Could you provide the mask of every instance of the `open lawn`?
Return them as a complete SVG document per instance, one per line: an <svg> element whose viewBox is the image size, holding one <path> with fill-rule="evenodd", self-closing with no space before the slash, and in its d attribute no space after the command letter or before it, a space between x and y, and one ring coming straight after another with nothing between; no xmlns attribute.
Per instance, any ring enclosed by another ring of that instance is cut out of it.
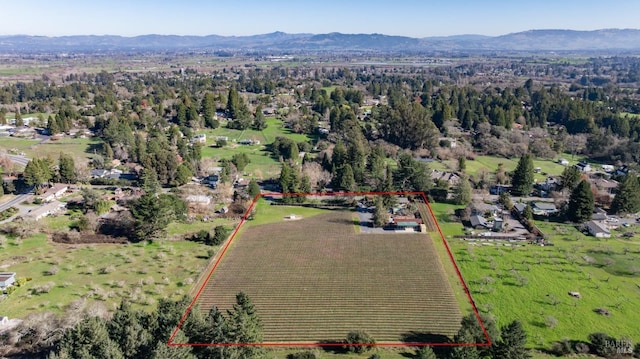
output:
<svg viewBox="0 0 640 359"><path fill-rule="evenodd" d="M19 241L9 238L0 251L1 270L16 272L19 278L34 278L2 302L2 313L10 317L22 317L35 310L61 312L68 305L75 300L83 298L104 303L108 309L113 309L125 298L137 307L153 309L158 298L171 298L176 299L189 292L190 287L206 264L208 257L207 251L214 248L188 241L162 241L151 244L143 243L122 245L115 244L64 245L51 242L44 234L37 234L27 239ZM34 292L43 288L48 288L48 292L40 294Z"/></svg>
<svg viewBox="0 0 640 359"><path fill-rule="evenodd" d="M607 240L586 236L571 225L540 222L536 223L555 246L542 246L523 243L520 247L497 245L493 242L473 243L451 237L462 232L462 225L451 221L449 214L453 212L454 206L437 204L433 208L479 309L493 313L496 317L499 325L504 325L515 319L522 321L529 335L529 346L547 348L555 341L565 338L577 340L586 340L589 333L604 332L617 337L629 335L635 342L640 341L640 313L637 309L640 305L640 240L633 238L629 240L614 238ZM611 316L605 316L594 312L600 308L608 310ZM569 296L568 292L580 292L580 299Z"/></svg>
<svg viewBox="0 0 640 359"><path fill-rule="evenodd" d="M264 339L268 342L288 341L340 341L352 330L366 330L379 342L417 341L422 342L440 341L446 336L452 336L459 327L461 312L430 237L423 234L359 234L354 231L351 210L322 210L293 207L260 205L257 210L256 217L233 241L198 299L201 309L206 311L214 305L228 310L234 302L236 293L244 290L252 299L265 326ZM293 213L302 216L299 220L285 220L283 216ZM267 224L258 222L263 215Z"/></svg>
<svg viewBox="0 0 640 359"><path fill-rule="evenodd" d="M473 175L477 175L481 170L491 174L495 173L501 163L504 167L505 171L510 172L516 168L519 158L508 159L506 158L491 156L476 156L475 160L466 160L466 173ZM542 173L536 173L534 177L535 181L543 181L550 175L556 176L561 175L565 167L557 163L557 161L537 159L533 159L534 167L540 167ZM449 160L451 161L443 161L443 164L451 170L452 169L457 170L457 161ZM578 162L578 160L572 161L570 156L566 157L572 165ZM440 168L432 167L438 169Z"/></svg>
<svg viewBox="0 0 640 359"><path fill-rule="evenodd" d="M262 131L257 131L249 129L243 131L221 127L217 129L202 130L197 132L199 134L207 134L207 140L206 145L201 152L204 158L213 158L218 160L225 159L229 159L235 154L240 153L244 153L249 156L251 163L245 168L245 172L257 177L267 177L276 176L279 174L281 166L277 159L272 157L270 152L267 149L267 145L273 142L277 136L282 136L290 138L298 142L309 141L313 140L311 137L301 134L292 133L289 129L284 128L282 120L274 118L267 118L268 127ZM223 136L228 137L228 144L222 148L216 147L216 136ZM244 139L261 141L259 145L242 145L235 143Z"/></svg>
<svg viewBox="0 0 640 359"><path fill-rule="evenodd" d="M3 138L0 142L0 148L5 150L16 149L20 152L24 152L26 156L30 158L41 157L45 157L49 156L53 159L57 159L60 153L71 154L77 159L87 159L94 155L94 150L100 154L102 150L102 140L95 138L64 138L57 141L46 141L41 143L40 140L24 139L9 137Z"/></svg>

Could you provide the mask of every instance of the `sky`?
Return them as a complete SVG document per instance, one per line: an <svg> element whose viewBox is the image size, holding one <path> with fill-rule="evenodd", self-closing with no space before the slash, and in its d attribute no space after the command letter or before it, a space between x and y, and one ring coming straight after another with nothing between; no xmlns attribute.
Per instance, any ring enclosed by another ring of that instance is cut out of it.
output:
<svg viewBox="0 0 640 359"><path fill-rule="evenodd" d="M133 36L147 34L201 35L215 34L243 36L281 31L289 33L377 33L417 37L477 34L493 36L534 29L557 29L590 30L608 28L640 28L640 0L397 0L244 0L176 0L172 1L158 0L0 0L0 35L20 34L50 36L79 35L110 35Z"/></svg>

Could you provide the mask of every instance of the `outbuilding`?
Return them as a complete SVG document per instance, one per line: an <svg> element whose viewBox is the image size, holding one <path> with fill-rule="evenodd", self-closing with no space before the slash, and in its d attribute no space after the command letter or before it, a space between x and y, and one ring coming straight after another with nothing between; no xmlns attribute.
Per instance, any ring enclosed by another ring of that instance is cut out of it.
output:
<svg viewBox="0 0 640 359"><path fill-rule="evenodd" d="M606 226L600 222L594 221L589 221L584 224L584 225L586 229L589 233L590 234L597 238L608 238L612 237L610 232Z"/></svg>
<svg viewBox="0 0 640 359"><path fill-rule="evenodd" d="M14 272L0 272L0 289L4 289L10 286L14 283L15 283L15 279L16 273Z"/></svg>

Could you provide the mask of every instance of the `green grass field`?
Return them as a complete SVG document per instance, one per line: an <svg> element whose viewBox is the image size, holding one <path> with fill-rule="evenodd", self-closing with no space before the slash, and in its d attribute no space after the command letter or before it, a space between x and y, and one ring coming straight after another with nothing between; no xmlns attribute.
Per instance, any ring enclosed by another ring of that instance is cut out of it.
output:
<svg viewBox="0 0 640 359"><path fill-rule="evenodd" d="M282 120L274 118L267 118L268 127L262 131L257 131L248 129L243 131L222 127L215 129L202 130L197 132L199 134L207 134L207 139L206 146L202 151L203 158L213 158L217 160L225 159L229 159L235 154L240 153L244 153L249 156L251 163L245 168L244 172L257 177L269 177L279 175L281 165L271 154L265 147L274 141L276 137L281 136L288 137L298 142L311 141L314 139L306 135L293 133L288 129L284 128ZM226 136L229 140L227 146L221 148L215 147L216 140L216 136ZM256 140L260 141L260 145L242 145L233 143L244 139Z"/></svg>
<svg viewBox="0 0 640 359"><path fill-rule="evenodd" d="M52 243L42 233L19 242L9 238L0 252L0 263L3 263L3 271L15 271L20 279L30 277L34 279L18 289L2 302L3 314L12 318L24 316L34 311L45 311L62 312L66 306L75 300L84 298L90 301L103 302L108 309L113 309L124 299L131 301L137 307L153 309L158 298L177 298L189 292L191 286L207 263L209 246L186 241L159 242L151 244L143 243L122 245L114 244L67 245ZM32 293L39 287L50 287L50 292L41 294ZM56 273L52 275L45 274L48 270Z"/></svg>
<svg viewBox="0 0 640 359"><path fill-rule="evenodd" d="M499 325L503 325L515 319L522 321L529 335L529 346L539 348L548 348L555 341L565 338L585 341L589 333L601 331L617 337L625 335L636 341L640 340L640 313L637 309L640 305L640 267L637 263L640 259L640 238L636 237L629 240L618 238L601 240L586 236L570 225L551 223L536 223L555 245L543 247L529 244L518 247L495 245L476 245L451 237L463 233L462 226L450 218L455 206L434 203L433 208L479 309L495 314ZM606 308L612 315L604 316L593 312L599 308ZM571 291L581 292L582 299L576 299L567 294ZM548 317L556 318L557 325L547 325Z"/></svg>
<svg viewBox="0 0 640 359"><path fill-rule="evenodd" d="M102 140L95 138L66 138L56 141L48 141L41 144L39 140L23 139L10 137L4 138L0 142L0 148L5 150L16 149L20 152L24 152L27 157L32 158L49 156L53 159L57 159L60 153L71 154L77 159L87 159L94 154L94 149L97 153L101 153Z"/></svg>

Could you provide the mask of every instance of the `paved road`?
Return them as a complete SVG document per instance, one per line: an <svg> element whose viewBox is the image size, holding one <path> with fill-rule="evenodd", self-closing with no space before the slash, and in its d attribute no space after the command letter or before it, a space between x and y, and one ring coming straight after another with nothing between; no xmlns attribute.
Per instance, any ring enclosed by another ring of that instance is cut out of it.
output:
<svg viewBox="0 0 640 359"><path fill-rule="evenodd" d="M0 204L0 211L3 211L13 206L15 206L20 204L25 201L29 200L31 198L31 194L22 194L16 196L10 200L6 202Z"/></svg>
<svg viewBox="0 0 640 359"><path fill-rule="evenodd" d="M13 162L19 165L24 166L26 167L27 163L31 160L30 159L23 156L13 155L7 155L8 158Z"/></svg>

